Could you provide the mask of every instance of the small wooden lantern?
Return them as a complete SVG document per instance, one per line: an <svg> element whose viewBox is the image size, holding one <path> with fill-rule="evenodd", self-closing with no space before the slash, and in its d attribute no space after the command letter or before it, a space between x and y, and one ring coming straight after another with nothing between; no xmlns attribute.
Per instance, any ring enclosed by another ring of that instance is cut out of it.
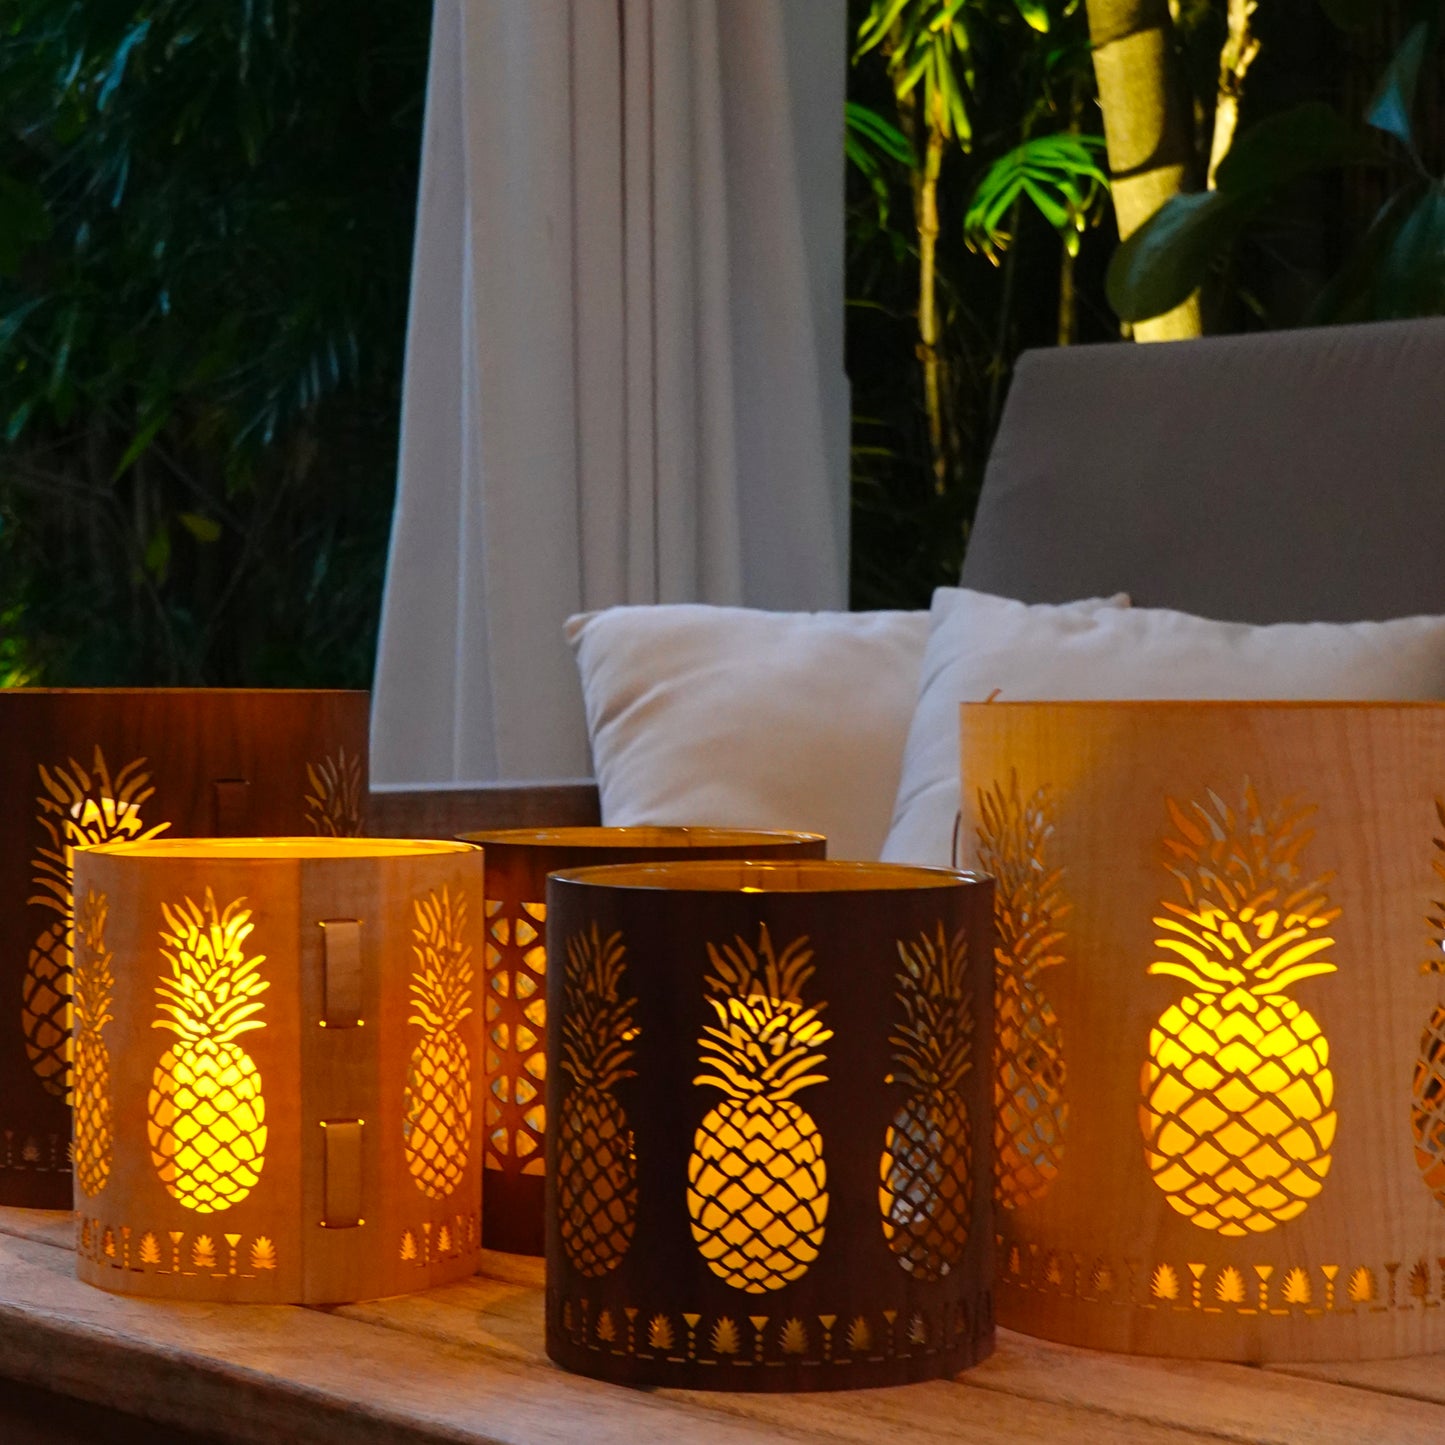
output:
<svg viewBox="0 0 1445 1445"><path fill-rule="evenodd" d="M0 689L0 791L0 1053L0 1205L63 1208L70 1206L71 960L74 924L70 882L74 850L86 844L164 836L276 833L359 834L366 787L368 700L365 692L147 689L56 690Z"/></svg>
<svg viewBox="0 0 1445 1445"><path fill-rule="evenodd" d="M546 982L546 880L550 872L599 864L710 858L823 858L826 840L816 834L712 828L635 826L496 830L461 835L486 849L488 882L485 1017L486 1035L483 1242L487 1249L538 1256L544 1253Z"/></svg>
<svg viewBox="0 0 1445 1445"><path fill-rule="evenodd" d="M77 855L75 989L75 1193L79 1278L116 1292L160 1297L322 1304L417 1290L468 1276L479 1259L480 1120L472 1092L480 1041L478 1000L484 865L479 849L429 840L308 839L158 840L87 848Z"/></svg>
<svg viewBox="0 0 1445 1445"><path fill-rule="evenodd" d="M628 1384L761 1391L851 1388L950 1376L992 1350L989 1092L986 1044L992 1033L991 883L950 871L852 863L706 862L592 868L554 875L549 883L547 1227L546 1348L556 1362L581 1373Z"/></svg>
<svg viewBox="0 0 1445 1445"><path fill-rule="evenodd" d="M1445 1350L1445 904L1445 706L1431 704L1207 703L996 703L963 707L963 833L980 868L996 875L999 954L996 1057L999 1320L1008 1327L1070 1343L1113 1350L1258 1362L1357 1359Z"/></svg>

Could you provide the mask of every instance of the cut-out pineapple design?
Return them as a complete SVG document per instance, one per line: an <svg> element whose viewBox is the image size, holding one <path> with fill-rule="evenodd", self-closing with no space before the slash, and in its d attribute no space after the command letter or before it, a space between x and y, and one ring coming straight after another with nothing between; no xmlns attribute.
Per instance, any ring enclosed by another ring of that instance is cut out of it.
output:
<svg viewBox="0 0 1445 1445"><path fill-rule="evenodd" d="M1412 1082L1411 1122L1416 1160L1424 1181L1438 1202L1445 1206L1445 1001L1437 1002L1423 1030ZM1438 975L1445 974L1445 903L1435 902L1428 920L1431 931L1431 948L1421 972ZM1438 836L1433 841L1436 854L1431 865L1441 879L1445 877L1445 837ZM1438 820L1445 829L1445 803L1434 801Z"/></svg>
<svg viewBox="0 0 1445 1445"><path fill-rule="evenodd" d="M910 1092L886 1131L881 1163L880 1206L884 1236L903 1268L922 1280L938 1280L960 1261L969 1228L972 1197L970 1123L960 1089L970 1066L972 1022L966 993L967 949L963 933L948 941L941 923L935 939L925 934L914 942L897 944L902 966L896 976L903 1018L890 1038L896 1070L885 1081L902 1085Z"/></svg>
<svg viewBox="0 0 1445 1445"><path fill-rule="evenodd" d="M342 837L360 836L361 830L361 759L348 753L343 746L335 757L326 757L320 764L308 764L306 768L309 791L305 794L306 822L313 833L321 836Z"/></svg>
<svg viewBox="0 0 1445 1445"><path fill-rule="evenodd" d="M619 933L603 938L595 921L590 932L568 939L564 977L566 1012L562 1030L560 1069L573 1081L561 1104L558 1139L558 1194L561 1238L571 1263L583 1276L600 1277L615 1268L627 1252L633 1238L637 1200L636 1170L631 1127L614 1091L619 1081L635 1076L633 1043L639 1034L633 1016L637 1000L621 993L626 954Z"/></svg>
<svg viewBox="0 0 1445 1445"><path fill-rule="evenodd" d="M717 1022L705 1026L699 1041L702 1072L693 1084L721 1089L725 1099L708 1112L697 1129L688 1166L687 1202L695 1244L711 1270L730 1285L751 1293L769 1292L803 1276L820 1253L828 1205L823 1144L817 1125L794 1097L805 1088L825 1082L823 1045L834 1036L820 1021L823 1005L805 1006L801 993L815 972L808 940L801 936L777 954L764 924L756 952L742 938L720 948L709 944L708 1002Z"/></svg>
<svg viewBox="0 0 1445 1445"><path fill-rule="evenodd" d="M98 1195L108 1180L112 1163L113 1123L109 1050L102 1032L111 1019L114 986L113 955L106 945L107 897L89 890L77 909L76 927L81 946L76 955L74 974L74 1172L79 1187L89 1198Z"/></svg>
<svg viewBox="0 0 1445 1445"><path fill-rule="evenodd" d="M266 956L246 954L246 942L254 928L251 912L239 898L220 910L209 887L201 906L189 899L174 907L163 904L162 954L171 968L157 988L160 1015L152 1027L171 1031L178 1037L156 1065L148 1098L148 1133L153 1164L166 1190L184 1206L200 1213L221 1212L243 1201L260 1181L267 1137L261 1075L251 1055L235 1041L244 1033L265 1027L259 995L271 986L257 973Z"/></svg>
<svg viewBox="0 0 1445 1445"><path fill-rule="evenodd" d="M115 841L135 841L155 836L169 826L163 822L146 828L140 812L154 792L144 759L133 760L112 777L101 749L97 745L90 769L71 758L66 765L38 768L42 791L37 799L38 821L45 837L33 861L35 894L27 901L59 915L36 938L30 950L23 988L22 1021L28 1057L46 1091L70 1101L72 1088L72 955L74 940L73 866L76 847Z"/></svg>
<svg viewBox="0 0 1445 1445"><path fill-rule="evenodd" d="M422 1028L422 1036L412 1052L404 1096L403 1127L405 1161L418 1188L430 1199L445 1199L457 1188L467 1168L472 1124L471 1060L459 1027L471 1013L472 980L471 949L464 941L466 900L444 888L414 902L413 947L417 962L410 991L414 1012L407 1022Z"/></svg>
<svg viewBox="0 0 1445 1445"><path fill-rule="evenodd" d="M1155 944L1170 956L1152 963L1148 972L1182 978L1196 990L1165 1010L1149 1033L1149 1056L1142 1069L1140 1119L1148 1168L1172 1207L1194 1224L1230 1237L1265 1231L1300 1215L1323 1187L1337 1123L1327 1042L1315 1018L1284 991L1304 979L1337 971L1322 955L1335 942L1327 930L1339 915L1325 893L1332 874L1303 880L1298 857L1314 834L1304 825L1314 810L1285 804L1266 810L1247 781L1239 810L1213 793L1183 809L1171 798L1166 806L1179 836L1165 839L1166 865L1183 894L1152 921L1165 933Z"/></svg>
<svg viewBox="0 0 1445 1445"><path fill-rule="evenodd" d="M1064 936L1059 924L1069 911L1062 892L1063 869L1049 867L1048 850L1054 827L1049 789L1041 787L1024 801L1016 772L1011 772L1007 787L1000 783L978 793L980 867L995 878L996 963L995 1010L995 1186L998 1203L1012 1209L1044 1197L1059 1172L1068 1122L1064 1049L1059 1019L1041 984L1042 971L1065 961L1058 947Z"/></svg>

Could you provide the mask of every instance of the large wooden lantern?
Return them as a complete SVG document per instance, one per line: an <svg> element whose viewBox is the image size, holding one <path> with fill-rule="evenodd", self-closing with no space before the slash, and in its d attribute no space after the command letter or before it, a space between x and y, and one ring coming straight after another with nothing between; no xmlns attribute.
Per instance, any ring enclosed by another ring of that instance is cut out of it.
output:
<svg viewBox="0 0 1445 1445"><path fill-rule="evenodd" d="M546 1340L550 1357L571 1370L627 1384L761 1391L851 1388L949 1376L989 1354L993 1342L988 1042L992 1035L991 884L957 872L855 863L716 861L605 867L555 874L549 884Z"/></svg>
<svg viewBox="0 0 1445 1445"><path fill-rule="evenodd" d="M998 978L996 1064L999 1322L1050 1339L1105 1349L1258 1362L1357 1359L1445 1350L1445 902L1445 704L1211 703L991 703L963 707L963 831L979 867L997 877Z"/></svg>
<svg viewBox="0 0 1445 1445"><path fill-rule="evenodd" d="M538 1256L544 1253L546 982L546 879L551 872L597 864L692 858L823 858L826 840L814 834L712 828L638 826L495 830L461 835L486 849L488 882L485 1011L483 1244L487 1249Z"/></svg>
<svg viewBox="0 0 1445 1445"><path fill-rule="evenodd" d="M71 956L74 928L70 881L75 849L86 844L164 836L276 833L359 834L366 791L368 700L364 692L125 689L78 690L0 689L0 928L0 1205L64 1208L70 1204Z"/></svg>
<svg viewBox="0 0 1445 1445"><path fill-rule="evenodd" d="M110 1291L178 1299L332 1303L426 1288L472 1274L479 1256L480 1124L473 1083L478 1057L483 857L460 842L311 838L145 841L86 848L75 862L75 1197L79 1276Z"/></svg>

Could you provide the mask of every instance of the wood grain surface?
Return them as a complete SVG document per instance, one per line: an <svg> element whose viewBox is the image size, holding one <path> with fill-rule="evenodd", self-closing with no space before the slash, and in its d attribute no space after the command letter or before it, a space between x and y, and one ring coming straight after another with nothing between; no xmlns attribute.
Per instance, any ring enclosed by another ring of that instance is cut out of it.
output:
<svg viewBox="0 0 1445 1445"><path fill-rule="evenodd" d="M206 1431L225 1441L337 1445L477 1445L481 1442L668 1442L837 1441L871 1445L880 1440L1022 1445L1040 1441L1163 1445L1228 1441L1259 1445L1433 1445L1445 1438L1445 1357L1275 1369L1118 1356L1054 1345L1001 1331L996 1355L955 1381L870 1391L794 1396L631 1391L565 1374L542 1355L542 1303L536 1263L484 1258L484 1266L511 1275L511 1281L482 1276L421 1294L332 1309L163 1303L108 1295L75 1280L70 1217L33 1210L0 1209L0 1377L168 1426ZM0 1379L0 1440L12 1438Z"/></svg>

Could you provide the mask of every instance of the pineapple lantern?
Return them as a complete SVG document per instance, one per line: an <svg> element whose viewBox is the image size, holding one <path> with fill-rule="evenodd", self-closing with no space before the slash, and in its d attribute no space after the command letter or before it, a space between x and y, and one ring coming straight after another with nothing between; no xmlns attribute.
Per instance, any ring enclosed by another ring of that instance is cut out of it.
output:
<svg viewBox="0 0 1445 1445"><path fill-rule="evenodd" d="M997 876L998 1020L991 1060L998 1135L998 1313L1001 1324L1075 1345L1261 1363L1413 1355L1445 1348L1445 1179L1438 979L1440 940L1438 762L1445 753L1445 707L1433 704L1199 702L966 704L963 711L964 827L980 866Z"/></svg>
<svg viewBox="0 0 1445 1445"><path fill-rule="evenodd" d="M71 1117L83 1052L97 1059L74 972L77 941L84 924L73 886L77 849L98 844L265 831L333 836L360 832L365 788L368 706L365 692L152 689L21 689L0 689L0 795L8 804L0 837L0 1205L68 1207L72 1190Z"/></svg>
<svg viewBox="0 0 1445 1445"><path fill-rule="evenodd" d="M482 845L487 858L484 1018L484 1064L479 1074L480 1106L484 1116L483 1177L483 1239L487 1250L538 1256L544 1252L545 1066L547 1039L546 959L548 938L546 880L550 872L598 864L709 858L823 858L826 842L820 835L794 832L682 826L577 827L496 830L463 834L462 840Z"/></svg>
<svg viewBox="0 0 1445 1445"><path fill-rule="evenodd" d="M547 1351L562 1365L588 1375L635 1384L756 1391L852 1388L952 1375L991 1350L992 1186L989 1047L993 1013L991 883L959 872L868 864L747 860L620 865L555 873L548 884L548 1054Z"/></svg>
<svg viewBox="0 0 1445 1445"><path fill-rule="evenodd" d="M74 1169L79 1277L116 1292L172 1298L331 1303L422 1288L470 1275L479 1256L480 1128L472 1081L479 1043L477 1000L483 865L481 851L461 843L335 838L189 840L162 838L89 847L76 858L73 985Z"/></svg>

